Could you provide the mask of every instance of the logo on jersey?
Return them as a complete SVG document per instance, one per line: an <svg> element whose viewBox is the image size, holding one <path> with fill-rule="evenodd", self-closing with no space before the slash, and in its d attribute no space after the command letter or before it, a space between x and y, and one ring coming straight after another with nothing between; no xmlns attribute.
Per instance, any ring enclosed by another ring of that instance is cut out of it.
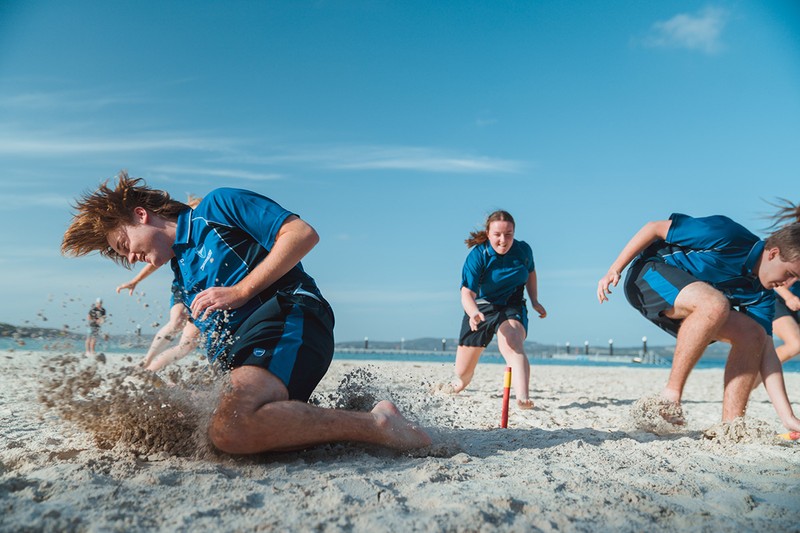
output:
<svg viewBox="0 0 800 533"><path fill-rule="evenodd" d="M208 262L214 263L213 262L213 251L209 250L203 262L200 267L200 270L203 272Z"/></svg>

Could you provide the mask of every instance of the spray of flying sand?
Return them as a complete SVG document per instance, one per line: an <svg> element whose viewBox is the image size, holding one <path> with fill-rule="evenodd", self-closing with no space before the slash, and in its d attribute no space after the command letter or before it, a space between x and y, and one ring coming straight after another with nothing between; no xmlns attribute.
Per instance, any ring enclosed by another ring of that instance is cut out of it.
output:
<svg viewBox="0 0 800 533"><path fill-rule="evenodd" d="M225 380L215 377L207 366L199 364L170 368L164 379L133 365L111 370L101 361L72 356L56 356L44 369L39 396L44 405L93 435L96 444L102 449L122 448L139 455L164 454L186 457L203 457L213 452L205 431Z"/></svg>

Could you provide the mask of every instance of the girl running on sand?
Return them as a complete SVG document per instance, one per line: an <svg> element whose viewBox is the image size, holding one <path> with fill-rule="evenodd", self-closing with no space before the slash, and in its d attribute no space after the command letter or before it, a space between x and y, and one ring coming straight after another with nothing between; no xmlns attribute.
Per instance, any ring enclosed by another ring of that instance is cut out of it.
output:
<svg viewBox="0 0 800 533"><path fill-rule="evenodd" d="M451 392L458 393L470 383L480 356L493 337L497 333L499 350L512 370L512 384L519 408L531 409L533 404L529 397L530 365L523 346L527 334L528 322L526 301L523 294L526 290L533 308L542 319L547 315L546 310L538 301L537 279L531 247L524 241L515 240L515 221L507 211L498 210L489 215L482 230L472 232L465 242L471 250L467 257L462 270L461 302L465 312L463 318L455 365L456 379L450 384Z"/></svg>

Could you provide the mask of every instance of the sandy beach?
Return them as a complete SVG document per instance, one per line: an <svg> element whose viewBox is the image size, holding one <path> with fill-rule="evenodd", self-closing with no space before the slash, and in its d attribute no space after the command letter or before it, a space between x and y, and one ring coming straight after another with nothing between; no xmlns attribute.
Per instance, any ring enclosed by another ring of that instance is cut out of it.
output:
<svg viewBox="0 0 800 533"><path fill-rule="evenodd" d="M162 372L163 381L149 380L130 368L140 355L107 357L105 362L44 352L0 352L4 370L0 392L0 531L269 531L664 531L689 530L800 531L800 445L775 438L784 432L762 388L752 395L746 422L706 432L721 416L722 370L696 370L690 378L683 401L689 425L679 431L645 431L634 406L639 399L655 394L664 383L669 369L573 366L533 366L533 411L510 410L509 429L499 429L503 366L480 364L473 385L459 396L430 393L432 385L450 377L450 364L369 362L337 360L311 400L326 407L368 408L375 399L389 398L433 435L434 445L408 454L342 442L297 452L243 458L220 455L207 446L202 428L217 382L195 355ZM787 387L795 401L800 393L800 373L786 373Z"/></svg>

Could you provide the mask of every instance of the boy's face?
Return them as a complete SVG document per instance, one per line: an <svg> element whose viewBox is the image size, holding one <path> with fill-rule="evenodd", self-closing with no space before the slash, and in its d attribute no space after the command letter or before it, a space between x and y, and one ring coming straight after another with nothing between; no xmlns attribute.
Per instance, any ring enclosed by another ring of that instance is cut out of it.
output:
<svg viewBox="0 0 800 533"><path fill-rule="evenodd" d="M157 268L168 262L174 255L172 248L175 239L162 229L152 223L151 215L144 210L139 211L138 207L134 212L134 224L123 224L108 234L107 239L109 246L122 256L126 257L128 261L132 265L137 262L145 262Z"/></svg>
<svg viewBox="0 0 800 533"><path fill-rule="evenodd" d="M758 270L758 276L761 283L765 288L772 289L784 285L788 287L795 283L800 276L800 260L792 262L782 260L780 256L780 251L777 247L764 251Z"/></svg>

